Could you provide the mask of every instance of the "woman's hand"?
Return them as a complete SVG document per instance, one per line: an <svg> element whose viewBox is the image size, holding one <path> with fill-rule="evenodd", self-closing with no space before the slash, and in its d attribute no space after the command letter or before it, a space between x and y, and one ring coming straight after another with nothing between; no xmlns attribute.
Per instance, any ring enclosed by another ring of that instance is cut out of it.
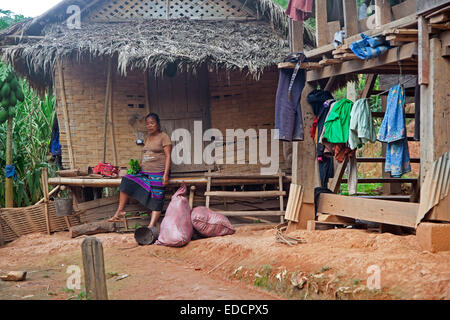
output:
<svg viewBox="0 0 450 320"><path fill-rule="evenodd" d="M165 187L168 183L168 177L169 179L168 174L165 173L163 176L163 182L162 182Z"/></svg>

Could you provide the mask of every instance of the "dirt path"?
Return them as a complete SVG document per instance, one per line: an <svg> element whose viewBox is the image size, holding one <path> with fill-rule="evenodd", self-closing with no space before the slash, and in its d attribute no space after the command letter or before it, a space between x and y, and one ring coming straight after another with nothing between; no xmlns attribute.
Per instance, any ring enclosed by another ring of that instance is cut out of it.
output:
<svg viewBox="0 0 450 320"><path fill-rule="evenodd" d="M292 247L276 242L274 230L269 226L256 225L249 227L239 227L234 235L192 241L183 248L173 248L161 246L137 246L132 234L100 234L95 236L103 242L108 291L110 299L333 299L450 299L450 252L430 253L421 249L414 235L399 236L388 233L378 234L360 230L341 229L321 231L300 230L290 235L304 238L307 242ZM69 265L81 266L81 243L84 237L69 239L67 233L59 233L51 236L36 234L24 236L0 249L0 271L25 270L29 272L28 280L20 283L9 283L0 281L0 299L55 299L82 298L80 290L71 291L66 289L67 269ZM379 288L373 288L373 266L379 271ZM130 275L122 280L115 281L122 274Z"/></svg>
<svg viewBox="0 0 450 320"><path fill-rule="evenodd" d="M105 234L96 236L102 241L104 246L105 266L108 279L107 284L110 299L157 300L230 300L253 299L258 300L281 299L276 295L245 284L237 280L226 280L209 273L201 268L182 261L157 255L151 247L137 246L132 235ZM23 282L8 282L0 281L0 300L13 299L80 299L82 290L68 290L66 282L70 274L66 273L68 267L72 265L82 267L80 248L82 239L68 239L65 232L50 236L36 234L23 237L5 247L0 250L0 271L19 270L28 270L27 281ZM117 281L124 274L129 276Z"/></svg>

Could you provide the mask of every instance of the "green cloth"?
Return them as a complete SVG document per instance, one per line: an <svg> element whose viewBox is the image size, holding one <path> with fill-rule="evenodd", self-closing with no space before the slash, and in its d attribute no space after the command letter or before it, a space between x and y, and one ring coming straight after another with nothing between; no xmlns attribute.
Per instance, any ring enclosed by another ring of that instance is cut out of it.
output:
<svg viewBox="0 0 450 320"><path fill-rule="evenodd" d="M347 143L349 134L350 116L351 111L353 102L347 99L343 99L335 103L329 113L324 125L324 134L323 138L332 143Z"/></svg>
<svg viewBox="0 0 450 320"><path fill-rule="evenodd" d="M350 149L355 149L362 146L367 142L372 142L372 143L376 141L376 134L375 129L373 125L372 113L367 99L360 99L355 102L352 108L350 115L350 128L348 142Z"/></svg>

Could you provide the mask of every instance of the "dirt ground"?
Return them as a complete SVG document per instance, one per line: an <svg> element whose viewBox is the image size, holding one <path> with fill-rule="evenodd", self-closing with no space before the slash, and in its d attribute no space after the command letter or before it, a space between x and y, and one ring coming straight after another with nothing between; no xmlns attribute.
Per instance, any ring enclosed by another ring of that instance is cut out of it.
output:
<svg viewBox="0 0 450 320"><path fill-rule="evenodd" d="M289 235L303 238L307 242L291 246L276 241L274 225L253 224L255 225L237 227L235 235L195 240L180 249L154 245L140 247L135 241L132 233L121 234L113 233L95 235L103 243L109 299L116 299L197 300L286 299L450 299L450 252L429 253L421 249L414 235L400 236L387 233L372 233L365 230L343 229L307 231L299 230ZM44 299L53 300L84 299L84 279L81 283L81 289L68 289L67 280L70 274L66 273L70 264L82 268L81 245L84 237L70 239L66 231L52 235L36 234L24 236L0 248L0 273L15 270L24 270L28 272L26 281L20 282L0 281L0 300L11 299ZM371 267L379 270L379 282L373 281L375 273Z"/></svg>

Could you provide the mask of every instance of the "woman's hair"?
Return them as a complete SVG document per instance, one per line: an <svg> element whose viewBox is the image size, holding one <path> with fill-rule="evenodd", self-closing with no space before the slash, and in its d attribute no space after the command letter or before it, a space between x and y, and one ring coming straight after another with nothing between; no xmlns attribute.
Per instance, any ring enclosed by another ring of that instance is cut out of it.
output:
<svg viewBox="0 0 450 320"><path fill-rule="evenodd" d="M152 117L156 122L158 127L158 131L161 131L161 126L159 117L156 113L150 112L152 113L147 114L145 118L145 120L146 122L148 118Z"/></svg>

